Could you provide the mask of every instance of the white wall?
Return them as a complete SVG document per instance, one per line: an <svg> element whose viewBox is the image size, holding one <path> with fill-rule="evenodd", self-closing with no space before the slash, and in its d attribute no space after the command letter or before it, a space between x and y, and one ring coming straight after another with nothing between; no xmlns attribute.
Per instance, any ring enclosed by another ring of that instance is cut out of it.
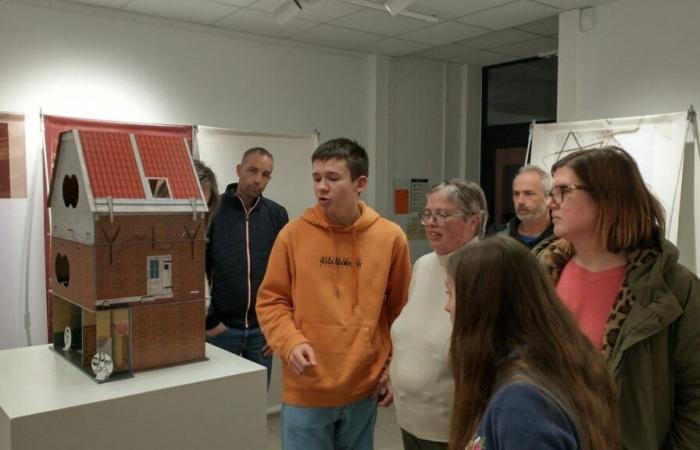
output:
<svg viewBox="0 0 700 450"><path fill-rule="evenodd" d="M559 82L558 121L578 120L680 111L688 108L690 104L700 105L700 84L697 79L700 74L700 2L693 0L621 0L614 3L593 8L593 28L589 31L580 31L577 9L560 15Z"/></svg>
<svg viewBox="0 0 700 450"><path fill-rule="evenodd" d="M479 183L480 162L481 72L480 68L432 61L408 56L393 59L390 65L388 112L388 138L390 151L388 156L386 178L389 193L395 184L414 178L428 179L431 186L445 179L454 178L465 178ZM410 240L411 255L413 260L431 251L427 239ZM395 215L392 210L386 210L386 216L405 226L408 220L408 215ZM390 198L388 206L394 206Z"/></svg>
<svg viewBox="0 0 700 450"><path fill-rule="evenodd" d="M558 121L567 121L684 111L692 104L700 106L700 5L697 0L621 0L615 3L597 7L582 13L588 16L581 22L578 9L560 14L558 102ZM686 159L678 245L682 249L696 248L696 240L700 238L698 230L689 226L694 210L696 227L700 224L700 192L692 177L693 153L686 153ZM692 268L700 268L700 255L685 251L681 255L681 261ZM695 173L696 178L700 176L697 166Z"/></svg>

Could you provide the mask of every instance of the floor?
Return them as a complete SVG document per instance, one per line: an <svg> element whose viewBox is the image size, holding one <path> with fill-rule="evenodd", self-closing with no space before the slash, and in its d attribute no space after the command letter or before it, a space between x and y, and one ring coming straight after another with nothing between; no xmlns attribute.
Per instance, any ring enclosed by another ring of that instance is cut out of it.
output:
<svg viewBox="0 0 700 450"><path fill-rule="evenodd" d="M403 447L399 428L396 422L393 406L388 408L378 408L378 415L374 434L375 450L403 450ZM281 450L280 427L280 416L278 412L277 414L268 415L268 421L267 450Z"/></svg>

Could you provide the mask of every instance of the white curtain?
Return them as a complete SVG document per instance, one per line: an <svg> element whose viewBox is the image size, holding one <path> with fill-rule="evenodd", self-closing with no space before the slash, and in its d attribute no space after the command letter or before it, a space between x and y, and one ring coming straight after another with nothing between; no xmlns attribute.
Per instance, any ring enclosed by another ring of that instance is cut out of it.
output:
<svg viewBox="0 0 700 450"><path fill-rule="evenodd" d="M620 146L634 157L648 186L660 200L665 209L667 225L666 237L681 247L681 261L694 271L700 259L699 244L697 238L699 224L695 214L681 214L682 209L695 210L700 196L700 175L696 170L698 154L692 142L686 143L689 127L689 111L673 113L632 117L534 125L531 134L530 162L549 170L556 161L579 148L596 148L608 145ZM682 181L684 172L692 177L690 183ZM684 158L689 167L684 168Z"/></svg>
<svg viewBox="0 0 700 450"><path fill-rule="evenodd" d="M307 208L315 204L315 198L312 191L311 156L318 144L317 133L301 134L282 134L238 131L228 129L198 126L196 130L195 149L195 156L210 167L216 174L220 192L223 193L227 185L237 181L235 166L240 163L243 153L248 149L254 147L263 147L274 156L274 168L271 179L263 195L281 204L287 209L290 219L299 215Z"/></svg>

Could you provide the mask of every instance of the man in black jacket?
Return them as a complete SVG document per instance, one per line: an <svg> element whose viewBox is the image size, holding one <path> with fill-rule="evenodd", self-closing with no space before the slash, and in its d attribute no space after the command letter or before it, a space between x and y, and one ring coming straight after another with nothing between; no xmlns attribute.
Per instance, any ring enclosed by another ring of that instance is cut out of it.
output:
<svg viewBox="0 0 700 450"><path fill-rule="evenodd" d="M255 307L257 292L266 270L269 254L278 233L289 220L285 207L261 195L271 178L273 167L273 157L265 148L257 147L245 151L241 162L236 168L239 182L228 185L210 227L206 256L206 270L212 286L211 301L206 320L207 342L267 367L269 385L272 363L272 354L259 327Z"/></svg>

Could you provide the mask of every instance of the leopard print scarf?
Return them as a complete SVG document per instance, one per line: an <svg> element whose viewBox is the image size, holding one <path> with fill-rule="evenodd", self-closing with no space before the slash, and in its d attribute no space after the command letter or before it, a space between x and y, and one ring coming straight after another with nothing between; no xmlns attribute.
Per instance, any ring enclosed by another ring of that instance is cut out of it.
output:
<svg viewBox="0 0 700 450"><path fill-rule="evenodd" d="M609 361L623 325L636 301L629 284L629 275L637 268L656 258L660 253L658 249L645 247L637 249L627 253L627 264L622 285L614 301L604 329L602 354L605 361ZM556 286L563 269L576 252L568 242L561 240L555 240L542 247L537 257Z"/></svg>

